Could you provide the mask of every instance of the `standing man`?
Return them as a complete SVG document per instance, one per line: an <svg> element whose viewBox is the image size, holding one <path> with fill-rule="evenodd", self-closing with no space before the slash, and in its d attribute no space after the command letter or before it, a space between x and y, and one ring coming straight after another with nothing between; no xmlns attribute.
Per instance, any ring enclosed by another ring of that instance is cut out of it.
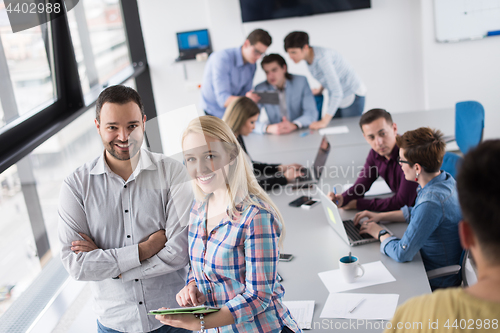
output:
<svg viewBox="0 0 500 333"><path fill-rule="evenodd" d="M135 90L122 86L112 86L102 91L97 101L95 125L105 148L100 156L80 167L67 177L62 186L59 207L59 238L62 245L61 256L64 266L74 279L91 283L99 333L118 332L187 332L163 325L152 316L147 315L148 311L162 307L178 307L175 297L177 292L183 288L187 274L188 253L187 240L187 226L193 197L187 174L182 164L160 154L152 153L142 148L146 118L141 98Z"/></svg>
<svg viewBox="0 0 500 333"><path fill-rule="evenodd" d="M328 89L329 102L326 113L322 115L322 119L311 124L310 129L318 129L326 127L332 118L358 116L362 114L365 102L366 88L364 84L347 61L336 50L309 45L309 38L307 33L296 31L287 35L284 41L284 46L285 50L296 64L302 60L306 60L309 69L314 78L320 82L321 87L313 92L315 96L321 94L324 88Z"/></svg>
<svg viewBox="0 0 500 333"><path fill-rule="evenodd" d="M228 49L212 53L209 58L206 65L201 88L201 107L207 114L222 118L226 107L238 96L247 96L256 103L259 101L260 97L251 91L256 67L255 62L266 52L267 48L271 45L272 39L268 32L261 29L256 29L250 33L242 46L236 48Z"/></svg>
<svg viewBox="0 0 500 333"><path fill-rule="evenodd" d="M318 119L318 112L314 98L308 83L306 77L288 73L285 59L280 54L272 54L264 56L261 65L266 74L267 80L259 84L255 87L255 91L277 91L279 96L279 105L273 104L263 104L269 120L265 122L259 120L256 125L255 132L259 133L284 134L289 133L300 128L307 127L313 122Z"/></svg>
<svg viewBox="0 0 500 333"><path fill-rule="evenodd" d="M363 168L360 172L358 178L353 187L341 194L337 195L330 191L329 196L340 207L347 209L368 210L382 212L398 210L404 206L413 206L417 193L418 183L407 181L401 168L398 161L399 155L399 148L396 143L397 130L397 126L392 120L390 113L383 109L372 109L362 115L359 123L364 137L371 147L370 151ZM383 199L368 199L362 198L379 176L383 178L394 194L392 197Z"/></svg>

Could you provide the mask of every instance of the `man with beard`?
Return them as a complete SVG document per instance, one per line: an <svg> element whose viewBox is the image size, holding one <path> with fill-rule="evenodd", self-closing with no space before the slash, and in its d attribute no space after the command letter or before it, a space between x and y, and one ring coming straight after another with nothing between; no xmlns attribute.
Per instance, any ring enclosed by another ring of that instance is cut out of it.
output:
<svg viewBox="0 0 500 333"><path fill-rule="evenodd" d="M135 90L124 86L113 86L104 90L97 99L95 124L104 146L104 152L97 158L80 167L67 177L62 186L59 207L59 237L62 245L61 256L63 264L72 277L80 281L91 281L93 295L99 333L116 332L187 332L182 329L164 326L152 316L147 315L148 311L162 307L178 307L175 298L176 293L183 288L187 272L188 255L187 242L187 226L193 197L187 174L181 164L163 155L150 152L142 148L146 118L141 98Z"/></svg>

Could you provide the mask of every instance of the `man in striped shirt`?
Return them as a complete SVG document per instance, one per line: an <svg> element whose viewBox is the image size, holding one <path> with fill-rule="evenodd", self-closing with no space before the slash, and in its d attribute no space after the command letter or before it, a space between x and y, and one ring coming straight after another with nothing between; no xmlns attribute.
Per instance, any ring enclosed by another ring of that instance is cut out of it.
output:
<svg viewBox="0 0 500 333"><path fill-rule="evenodd" d="M326 127L332 118L359 116L363 111L365 102L366 88L364 84L348 62L335 50L309 45L309 38L307 33L296 31L287 35L284 42L285 50L296 64L305 59L309 69L314 78L320 82L321 86L319 89L313 89L313 94L320 95L325 87L328 91L329 101L326 111L322 116L321 120L311 123L309 127L312 129L318 129Z"/></svg>

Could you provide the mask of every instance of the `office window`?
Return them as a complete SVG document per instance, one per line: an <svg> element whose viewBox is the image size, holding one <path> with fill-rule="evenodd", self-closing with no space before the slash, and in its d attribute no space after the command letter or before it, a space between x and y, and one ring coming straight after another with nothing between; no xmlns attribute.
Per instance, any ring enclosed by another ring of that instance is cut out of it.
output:
<svg viewBox="0 0 500 333"><path fill-rule="evenodd" d="M96 85L102 85L108 82L110 78L131 64L130 58L120 3L118 0L83 0L78 3L73 10L68 13L68 19L75 52L78 64L81 83L84 94L86 94Z"/></svg>
<svg viewBox="0 0 500 333"><path fill-rule="evenodd" d="M48 33L43 32L40 26L16 33L12 33L3 1L0 5L0 54L0 82L3 89L0 93L0 97L3 107L0 108L0 124L4 125L31 111L40 110L55 100L56 96L52 72L50 67L51 57L47 52L47 46L50 50L52 44ZM12 87L14 99L5 96L11 94L11 90L4 87ZM11 107L14 102L16 107Z"/></svg>
<svg viewBox="0 0 500 333"><path fill-rule="evenodd" d="M14 165L0 174L0 212L1 216L0 227L0 318L13 302L16 298L26 290L35 279L41 270L41 265L37 253L33 234L23 193L21 189L21 182L18 173L17 165Z"/></svg>
<svg viewBox="0 0 500 333"><path fill-rule="evenodd" d="M1 96L0 98L0 128L4 126L6 123L5 124L4 114L1 102Z"/></svg>
<svg viewBox="0 0 500 333"><path fill-rule="evenodd" d="M91 108L63 129L41 145L29 155L33 169L34 178L35 178L46 230L49 241L52 257L59 256L60 248L57 231L58 216L57 214L59 194L62 183L66 177L78 167L95 158L103 151L103 148L100 137L97 132L94 124L95 114L95 108Z"/></svg>
<svg viewBox="0 0 500 333"><path fill-rule="evenodd" d="M12 328L20 329L20 325L26 329L40 316L44 317L44 311L67 277L58 257L60 250L57 231L58 218L57 211L60 188L64 178L77 167L97 157L104 149L93 122L96 110L87 108L106 84L116 84L128 79L124 84L135 88L137 81L152 119L156 116L149 71L141 35L133 35L130 48L125 34L134 30L124 28L124 16L132 28L140 24L136 1L102 0L81 0L76 7L68 13L68 20L59 20L15 34L11 30L4 3L0 0L0 138L9 144L0 145L0 273L0 331L13 332ZM63 58L67 60L56 64L61 71L53 73L54 61ZM148 131L155 133L154 123ZM133 67L131 58L140 65ZM53 52L61 56L54 60ZM64 33L69 29L71 38ZM51 321L58 320L56 315Z"/></svg>

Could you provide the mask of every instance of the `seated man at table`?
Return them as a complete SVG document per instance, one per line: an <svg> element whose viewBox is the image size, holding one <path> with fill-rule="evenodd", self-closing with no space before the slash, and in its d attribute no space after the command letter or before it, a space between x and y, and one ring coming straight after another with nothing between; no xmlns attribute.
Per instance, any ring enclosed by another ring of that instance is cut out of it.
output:
<svg viewBox="0 0 500 333"><path fill-rule="evenodd" d="M310 123L317 120L318 116L318 112L314 98L308 83L306 77L288 73L285 59L280 54L269 54L263 58L261 65L266 74L267 80L259 84L255 87L255 91L277 91L279 96L279 104L262 104L266 111L268 117L268 121L261 121L261 116L256 124L255 132L259 133L284 134L289 133L299 128L308 127Z"/></svg>
<svg viewBox="0 0 500 333"><path fill-rule="evenodd" d="M386 325L386 333L393 332L498 332L500 308L500 213L498 183L500 176L500 140L482 142L478 147L469 152L465 157L457 178L458 196L464 218L459 225L459 232L462 246L471 252L477 269L478 282L468 288L450 288L437 291L432 294L420 296L409 300L398 308L391 322ZM422 323L421 327L404 328L404 323L418 323Z"/></svg>
<svg viewBox="0 0 500 333"><path fill-rule="evenodd" d="M347 209L378 211L382 212L396 210L404 206L413 206L417 194L416 191L418 184L406 180L403 172L398 163L399 149L396 143L397 130L397 126L392 120L390 113L383 109L372 109L362 115L359 123L364 137L372 148L369 153L364 166L358 175L359 175L353 187L341 194L329 193L329 197L340 207ZM379 176L383 178L389 187L395 194L389 198L379 199L367 199L363 196L370 188Z"/></svg>

